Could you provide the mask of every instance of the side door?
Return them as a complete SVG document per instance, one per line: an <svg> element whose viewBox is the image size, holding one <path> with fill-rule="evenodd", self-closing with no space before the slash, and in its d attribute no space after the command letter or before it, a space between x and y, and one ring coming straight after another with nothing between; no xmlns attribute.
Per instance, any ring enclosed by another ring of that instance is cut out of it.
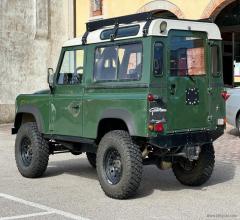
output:
<svg viewBox="0 0 240 220"><path fill-rule="evenodd" d="M83 76L84 76L85 49L80 46L77 47L63 48L61 55L59 64L56 72L55 81L55 86L50 105L50 110L51 118L50 125L52 133L53 134L71 136L82 136L82 129L83 123L82 119L83 115L82 113L83 109L83 101L82 101L84 90Z"/></svg>
<svg viewBox="0 0 240 220"><path fill-rule="evenodd" d="M209 78L207 62L207 37L206 33L185 31L176 31L174 30L169 32L169 53L168 57L169 61L168 70L169 68L168 79L168 101L167 105L168 111L168 129L171 131L191 130L200 129L207 129L211 125L209 115L210 107L208 90L209 84Z"/></svg>

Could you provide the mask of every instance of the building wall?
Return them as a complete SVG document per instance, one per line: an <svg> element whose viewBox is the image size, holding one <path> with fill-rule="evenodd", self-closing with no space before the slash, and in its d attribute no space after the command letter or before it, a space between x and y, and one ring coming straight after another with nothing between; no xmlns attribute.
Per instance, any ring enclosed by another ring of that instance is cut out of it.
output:
<svg viewBox="0 0 240 220"><path fill-rule="evenodd" d="M0 0L0 25L1 29L0 34L0 116L0 123L11 122L14 117L14 106L16 95L23 93L31 93L35 91L47 88L48 86L46 82L47 76L47 67L54 67L55 69L62 43L69 38L73 38L73 14L71 10L74 0Z"/></svg>
<svg viewBox="0 0 240 220"><path fill-rule="evenodd" d="M84 33L85 29L85 23L90 20L94 19L114 17L124 15L132 14L137 12L146 10L151 9L165 9L178 13L182 15L181 18L195 19L203 18L202 17L206 9L211 7L209 6L215 7L219 6L223 2L227 2L230 0L183 0L156 0L152 1L146 0L131 0L133 1L125 0L103 0L103 16L91 17L91 0L76 0L76 35L80 36Z"/></svg>

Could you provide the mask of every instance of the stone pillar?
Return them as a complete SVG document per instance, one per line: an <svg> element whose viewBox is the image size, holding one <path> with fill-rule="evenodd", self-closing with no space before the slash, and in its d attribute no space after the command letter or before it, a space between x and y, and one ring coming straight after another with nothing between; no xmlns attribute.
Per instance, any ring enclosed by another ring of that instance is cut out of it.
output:
<svg viewBox="0 0 240 220"><path fill-rule="evenodd" d="M14 107L16 96L20 94L32 93L39 90L48 88L47 81L47 68L50 67L56 68L61 48L63 42L73 37L73 0L0 0L0 60L0 123L5 123L13 121L15 113L15 107Z"/></svg>

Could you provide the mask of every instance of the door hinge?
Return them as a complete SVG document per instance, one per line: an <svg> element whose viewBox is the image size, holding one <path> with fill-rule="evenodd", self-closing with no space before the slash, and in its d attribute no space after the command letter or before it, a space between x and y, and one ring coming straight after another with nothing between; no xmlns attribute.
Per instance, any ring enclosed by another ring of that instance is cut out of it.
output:
<svg viewBox="0 0 240 220"><path fill-rule="evenodd" d="M209 123L210 122L213 120L213 116L211 115L209 115L207 119Z"/></svg>
<svg viewBox="0 0 240 220"><path fill-rule="evenodd" d="M209 95L210 94L211 96L213 88L209 87L207 90Z"/></svg>

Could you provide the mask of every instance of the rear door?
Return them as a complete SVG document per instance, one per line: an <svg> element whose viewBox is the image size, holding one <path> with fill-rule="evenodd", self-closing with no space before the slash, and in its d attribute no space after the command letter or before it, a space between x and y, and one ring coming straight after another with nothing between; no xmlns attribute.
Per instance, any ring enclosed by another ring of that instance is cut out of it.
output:
<svg viewBox="0 0 240 220"><path fill-rule="evenodd" d="M167 111L168 119L168 130L171 131L191 130L209 128L209 112L210 108L208 90L209 80L209 76L207 72L207 36L205 33L184 31L170 31L168 45L169 50L168 59L169 57L168 68L169 72L167 77L168 81L168 102L167 106L168 112Z"/></svg>

